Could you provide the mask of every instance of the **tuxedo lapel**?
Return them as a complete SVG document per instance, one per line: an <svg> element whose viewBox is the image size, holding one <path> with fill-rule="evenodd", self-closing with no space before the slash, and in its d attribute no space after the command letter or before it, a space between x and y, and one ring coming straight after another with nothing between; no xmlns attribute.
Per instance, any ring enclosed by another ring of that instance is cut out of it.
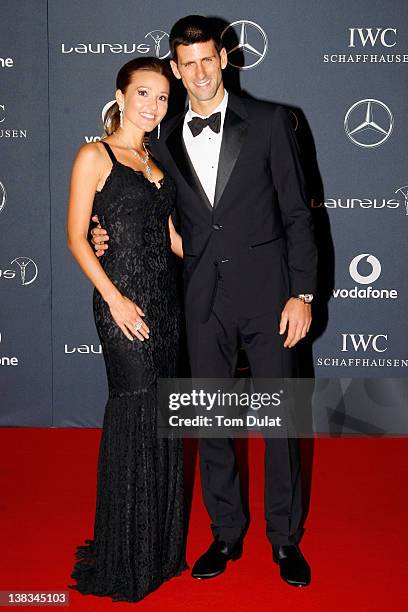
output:
<svg viewBox="0 0 408 612"><path fill-rule="evenodd" d="M185 113L180 116L167 138L166 143L169 151L180 172L187 183L206 206L212 212L218 204L224 192L243 145L244 139L248 126L245 120L247 113L243 100L239 97L230 92L224 121L222 142L220 152L215 192L214 207L210 202L196 173L184 143L183 136L183 128Z"/></svg>
<svg viewBox="0 0 408 612"><path fill-rule="evenodd" d="M240 99L234 96L229 100L224 121L223 134L219 160L214 201L214 208L216 208L223 194L241 150L248 125L246 121L234 110L239 105ZM232 95L233 94L229 94L229 99Z"/></svg>
<svg viewBox="0 0 408 612"><path fill-rule="evenodd" d="M169 151L180 172L187 183L212 212L213 208L194 169L183 140L183 132L184 114L183 114L168 137L166 142Z"/></svg>

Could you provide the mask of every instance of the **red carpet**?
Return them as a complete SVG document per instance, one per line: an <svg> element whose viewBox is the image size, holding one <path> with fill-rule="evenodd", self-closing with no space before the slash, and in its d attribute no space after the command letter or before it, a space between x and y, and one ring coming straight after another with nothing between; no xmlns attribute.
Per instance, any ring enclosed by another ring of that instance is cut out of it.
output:
<svg viewBox="0 0 408 612"><path fill-rule="evenodd" d="M312 565L312 584L303 590L289 587L280 580L277 566L271 561L271 550L264 534L263 505L263 440L249 441L249 489L251 521L242 559L230 564L225 574L210 581L194 581L187 572L163 585L160 589L135 606L144 610L166 611L181 610L207 611L254 610L344 611L401 610L407 610L406 586L408 577L406 542L408 463L408 440L322 439L314 441L314 449L310 509L301 549ZM0 513L2 562L0 576L0 590L69 590L71 610L129 609L130 604L80 594L67 588L75 547L92 534L95 497L96 467L100 430L86 429L43 429L5 428L0 430L1 484L2 497ZM198 478L195 478L188 547L188 561L190 566L211 541L208 518L202 504ZM192 455L189 443L187 456L190 463Z"/></svg>

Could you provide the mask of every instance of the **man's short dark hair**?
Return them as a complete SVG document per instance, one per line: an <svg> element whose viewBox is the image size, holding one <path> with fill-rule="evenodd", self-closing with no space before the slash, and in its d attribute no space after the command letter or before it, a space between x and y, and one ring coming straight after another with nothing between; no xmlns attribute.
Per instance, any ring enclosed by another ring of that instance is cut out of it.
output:
<svg viewBox="0 0 408 612"><path fill-rule="evenodd" d="M206 17L199 15L189 15L178 20L172 27L169 37L169 41L172 58L177 62L177 45L191 45L197 43L207 42L213 40L215 46L219 54L222 48L222 43L219 29L211 18Z"/></svg>

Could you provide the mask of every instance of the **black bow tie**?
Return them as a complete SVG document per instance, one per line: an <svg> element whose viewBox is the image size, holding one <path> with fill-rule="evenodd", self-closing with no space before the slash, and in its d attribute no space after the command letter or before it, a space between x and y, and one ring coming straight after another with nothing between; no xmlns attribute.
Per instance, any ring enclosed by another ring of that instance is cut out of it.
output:
<svg viewBox="0 0 408 612"><path fill-rule="evenodd" d="M220 132L221 124L221 112L217 112L206 118L202 118L198 116L194 116L192 120L187 123L194 137L200 134L205 127L209 126L213 132L218 133Z"/></svg>

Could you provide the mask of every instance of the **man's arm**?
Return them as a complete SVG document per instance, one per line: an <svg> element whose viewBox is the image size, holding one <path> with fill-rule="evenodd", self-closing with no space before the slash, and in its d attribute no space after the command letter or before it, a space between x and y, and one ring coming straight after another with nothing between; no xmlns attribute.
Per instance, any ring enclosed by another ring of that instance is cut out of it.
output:
<svg viewBox="0 0 408 612"><path fill-rule="evenodd" d="M299 147L291 121L286 110L279 105L275 110L272 120L270 143L270 162L273 182L278 195L278 199L287 242L289 271L291 295L312 293L316 293L317 269L317 249L315 243L312 216L306 198L306 185L300 159Z"/></svg>
<svg viewBox="0 0 408 612"><path fill-rule="evenodd" d="M306 186L300 159L299 148L291 121L286 110L279 105L275 110L272 120L270 140L270 161L272 176L277 195L287 242L290 291L292 296L300 294L315 294L317 278L317 251L314 235L312 218L306 198ZM288 333L284 346L290 348L306 335L310 328L311 322L311 305L297 298L291 297L282 312L279 333L283 335L288 327Z"/></svg>

